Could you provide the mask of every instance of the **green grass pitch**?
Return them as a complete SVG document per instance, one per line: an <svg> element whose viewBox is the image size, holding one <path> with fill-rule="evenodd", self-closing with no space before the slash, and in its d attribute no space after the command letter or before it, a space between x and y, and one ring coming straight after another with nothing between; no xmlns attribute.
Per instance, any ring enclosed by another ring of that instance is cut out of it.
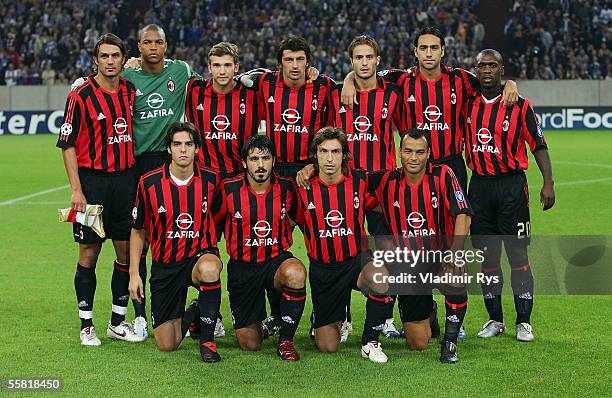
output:
<svg viewBox="0 0 612 398"><path fill-rule="evenodd" d="M98 284L93 318L102 340L102 347L81 347L78 341L79 324L73 286L77 247L72 241L70 224L57 222L57 208L69 206L69 190L65 188L13 202L11 200L66 185L67 181L55 136L0 137L0 217L0 254L1 317L4 326L0 329L0 377L63 377L65 395L108 396L139 396L184 395L292 397L323 396L371 397L376 396L550 396L554 395L585 396L611 395L612 319L610 315L612 296L536 295L533 322L536 341L530 344L518 343L514 337L514 308L510 295L504 301L508 333L498 338L483 340L474 337L487 316L479 295L472 295L465 323L469 338L459 344L460 364L449 366L438 363L439 345L432 340L427 350L417 353L408 351L403 341L381 340L391 362L385 365L374 364L361 358L359 341L363 322L364 299L356 292L353 296L354 332L337 354L319 354L308 335L309 300L295 341L303 359L296 363L281 362L275 354L275 339L265 341L261 352L249 353L239 351L231 326L227 294L223 295L222 310L228 335L217 342L224 361L217 364L202 364L195 342L188 338L175 353L161 353L156 350L153 337L141 345L110 341L104 336L111 306L110 281L113 252L110 244L105 246L97 267ZM529 174L533 235L612 235L612 208L609 204L612 196L612 136L611 132L564 131L547 134L555 176L557 203L551 211L542 212L538 202L541 178L533 157ZM305 260L304 244L300 233L296 231L293 253ZM222 251L224 264L228 256Z"/></svg>

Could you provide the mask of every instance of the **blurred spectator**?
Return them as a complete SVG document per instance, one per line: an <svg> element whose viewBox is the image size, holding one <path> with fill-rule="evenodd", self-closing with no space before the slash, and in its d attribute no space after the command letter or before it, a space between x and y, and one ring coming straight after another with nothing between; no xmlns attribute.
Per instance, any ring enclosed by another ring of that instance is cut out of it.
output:
<svg viewBox="0 0 612 398"><path fill-rule="evenodd" d="M8 86L13 86L17 85L18 82L21 77L22 73L20 69L15 67L15 65L11 62L8 67L8 68L5 72L4 76L5 84Z"/></svg>
<svg viewBox="0 0 612 398"><path fill-rule="evenodd" d="M41 76L43 85L54 85L55 83L56 74L55 70L51 68L51 64L50 63L46 63L43 71Z"/></svg>
<svg viewBox="0 0 612 398"><path fill-rule="evenodd" d="M509 68L506 73L518 75L520 79L606 79L610 66L610 49L612 37L610 24L612 20L612 0L516 0L513 4L510 18L505 25L504 32L506 39Z"/></svg>

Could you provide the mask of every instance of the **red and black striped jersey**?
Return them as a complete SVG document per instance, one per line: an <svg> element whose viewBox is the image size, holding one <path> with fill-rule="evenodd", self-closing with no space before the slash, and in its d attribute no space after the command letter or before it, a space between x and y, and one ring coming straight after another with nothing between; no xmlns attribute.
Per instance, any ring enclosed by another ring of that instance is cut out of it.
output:
<svg viewBox="0 0 612 398"><path fill-rule="evenodd" d="M332 185L325 184L318 176L312 176L310 189L299 188L296 221L303 233L309 257L319 262L326 263L334 263L341 262L355 256L368 248L367 237L364 228L365 211L374 208L376 204L375 198L368 193L368 179L366 173L361 170L352 170L349 175L342 177L340 181Z"/></svg>
<svg viewBox="0 0 612 398"><path fill-rule="evenodd" d="M347 135L349 147L352 154L352 161L349 167L372 171L397 168L395 141L393 135L394 129L401 124L401 109L402 105L400 88L394 84L385 82L382 78L377 78L377 88L370 90L357 92L359 104L354 104L352 110L342 105L340 99L342 85L339 85L333 89L330 110L330 120L335 126L344 130Z"/></svg>
<svg viewBox="0 0 612 398"><path fill-rule="evenodd" d="M438 78L430 81L424 78L417 68L407 71L382 71L378 74L388 80L397 84L402 88L404 108L404 128L416 128L429 131L431 135L431 158L435 160L448 158L461 155L463 148L463 139L462 108L467 98L477 95L479 84L475 76L464 69L441 66L442 72Z"/></svg>
<svg viewBox="0 0 612 398"><path fill-rule="evenodd" d="M275 145L278 163L288 163L303 162L308 160L308 150L314 136L320 128L327 126L327 116L329 105L330 92L335 83L328 76L322 75L312 82L307 82L299 88L291 88L284 84L282 77L279 72L265 72L259 81L259 89L265 108L265 115L267 135L271 138Z"/></svg>
<svg viewBox="0 0 612 398"><path fill-rule="evenodd" d="M388 225L396 239L397 244L403 246L415 241L419 248L423 246L424 242L439 242L445 245L444 240L454 236L454 221L458 214L473 214L467 198L452 170L447 165L433 165L428 163L424 176L418 184L410 184L406 179L403 169L399 169L376 172L369 175L370 187L371 192L379 202Z"/></svg>
<svg viewBox="0 0 612 398"><path fill-rule="evenodd" d="M133 229L147 229L150 243L153 261L159 263L174 263L194 256L208 248L215 247L217 243L217 232L210 208L219 187L218 173L202 167L194 167L194 174L186 185L180 185L171 177L168 163L142 176L139 182L136 201L133 211Z"/></svg>
<svg viewBox="0 0 612 398"><path fill-rule="evenodd" d="M504 107L500 95L494 99L489 101L482 96L473 97L468 100L465 108L466 154L466 165L476 174L486 176L495 176L513 171L524 170L528 169L528 161L525 142L533 153L536 149L547 148L542 130L528 99L520 97L517 103L508 108Z"/></svg>
<svg viewBox="0 0 612 398"><path fill-rule="evenodd" d="M292 243L292 229L290 223L290 218L295 218L296 204L296 189L292 179L281 177L272 173L270 184L266 192L260 194L255 192L247 180L246 174L223 180L221 184L221 193L213 208L213 213L218 225L224 225L224 231L227 251L231 259L249 263L261 263L270 260L291 247Z"/></svg>
<svg viewBox="0 0 612 398"><path fill-rule="evenodd" d="M256 90L247 88L238 82L230 93L220 94L214 89L212 80L191 79L188 85L185 113L188 121L194 124L201 134L202 147L198 154L198 163L225 174L237 173L243 169L240 152L244 143L253 135L257 134L259 123L263 116L263 104L260 100Z"/></svg>
<svg viewBox="0 0 612 398"><path fill-rule="evenodd" d="M66 104L64 119L56 146L65 149L74 147L77 157L78 167L106 172L119 172L127 169L134 164L134 157L132 127L132 116L135 97L135 89L133 84L123 78L119 77L119 87L117 92L110 92L101 87L96 81L94 76L90 76L85 83L69 94Z"/></svg>

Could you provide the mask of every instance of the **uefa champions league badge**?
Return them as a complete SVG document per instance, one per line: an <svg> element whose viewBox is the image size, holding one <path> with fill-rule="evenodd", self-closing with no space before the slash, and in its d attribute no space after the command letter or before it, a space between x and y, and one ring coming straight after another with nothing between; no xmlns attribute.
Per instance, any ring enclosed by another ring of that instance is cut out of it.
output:
<svg viewBox="0 0 612 398"><path fill-rule="evenodd" d="M174 92L175 88L175 83L173 81L171 77L170 77L167 83L167 88L169 92Z"/></svg>

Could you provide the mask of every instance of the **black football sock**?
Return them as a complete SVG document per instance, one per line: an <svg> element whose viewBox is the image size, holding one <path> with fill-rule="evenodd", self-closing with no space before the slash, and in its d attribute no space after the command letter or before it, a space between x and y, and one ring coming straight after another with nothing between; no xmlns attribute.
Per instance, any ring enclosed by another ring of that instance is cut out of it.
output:
<svg viewBox="0 0 612 398"><path fill-rule="evenodd" d="M146 312L146 294L145 296L146 289L147 268L146 261L146 252L141 255L139 266L139 274L142 281L143 288L143 292L144 297L142 297L140 303L136 300L132 300L133 305L135 313L135 317L139 317L142 316L145 320L147 319Z"/></svg>
<svg viewBox="0 0 612 398"><path fill-rule="evenodd" d="M127 309L129 294L128 288L129 284L129 264L124 264L114 261L111 283L112 301L111 325L115 326L119 325L124 320L127 313Z"/></svg>
<svg viewBox="0 0 612 398"><path fill-rule="evenodd" d="M346 320L349 324L350 323L352 322L351 305L351 301L352 293L349 297L349 299L348 303L346 307Z"/></svg>
<svg viewBox="0 0 612 398"><path fill-rule="evenodd" d="M294 289L286 287L283 289L279 307L280 307L280 320L279 342L287 340L293 339L297 329L304 309L306 296L306 288Z"/></svg>
<svg viewBox="0 0 612 398"><path fill-rule="evenodd" d="M81 329L89 326L93 326L93 319L92 321L93 313L93 304L96 287L96 280L95 267L89 268L84 267L77 263L77 266L75 274L74 283L76 293L79 316L81 323Z"/></svg>
<svg viewBox="0 0 612 398"><path fill-rule="evenodd" d="M490 267L486 266L483 263L482 271L485 277L498 277L498 283L487 283L483 281L481 284L485 306L489 315L489 319L499 322L503 322L502 296L503 278L503 274L499 265ZM485 278L487 281L491 279Z"/></svg>
<svg viewBox="0 0 612 398"><path fill-rule="evenodd" d="M182 337L184 338L188 330L190 325L194 322L199 321L199 308L190 306L185 312L181 321L181 329Z"/></svg>
<svg viewBox="0 0 612 398"><path fill-rule="evenodd" d="M514 297L514 302L517 315L516 324L522 323L524 322L529 323L533 305L533 293L534 285L532 272L528 264L516 267L511 267L511 280Z"/></svg>
<svg viewBox="0 0 612 398"><path fill-rule="evenodd" d="M214 333L216 322L220 307L221 299L221 281L218 280L213 282L200 282L198 299L202 329L200 339L200 344L208 342L214 342Z"/></svg>
<svg viewBox="0 0 612 398"><path fill-rule="evenodd" d="M280 321L280 300L281 300L280 296L276 290L268 290L267 293L268 300L270 307L270 311L271 315L275 320L275 321L277 325Z"/></svg>
<svg viewBox="0 0 612 398"><path fill-rule="evenodd" d="M388 311L386 317L387 321L389 319L393 319L394 317L394 308L395 302L397 298L397 295L393 295L389 297L391 300L388 307Z"/></svg>
<svg viewBox="0 0 612 398"><path fill-rule="evenodd" d="M456 344L459 332L465 316L467 308L468 300L467 294L453 294L445 296L445 302L446 316L445 323L444 340L452 342Z"/></svg>
<svg viewBox="0 0 612 398"><path fill-rule="evenodd" d="M362 345L366 344L370 341L378 341L388 313L388 307L390 306L391 302L390 296L386 295L377 295L369 293L366 304L366 317L362 337Z"/></svg>

